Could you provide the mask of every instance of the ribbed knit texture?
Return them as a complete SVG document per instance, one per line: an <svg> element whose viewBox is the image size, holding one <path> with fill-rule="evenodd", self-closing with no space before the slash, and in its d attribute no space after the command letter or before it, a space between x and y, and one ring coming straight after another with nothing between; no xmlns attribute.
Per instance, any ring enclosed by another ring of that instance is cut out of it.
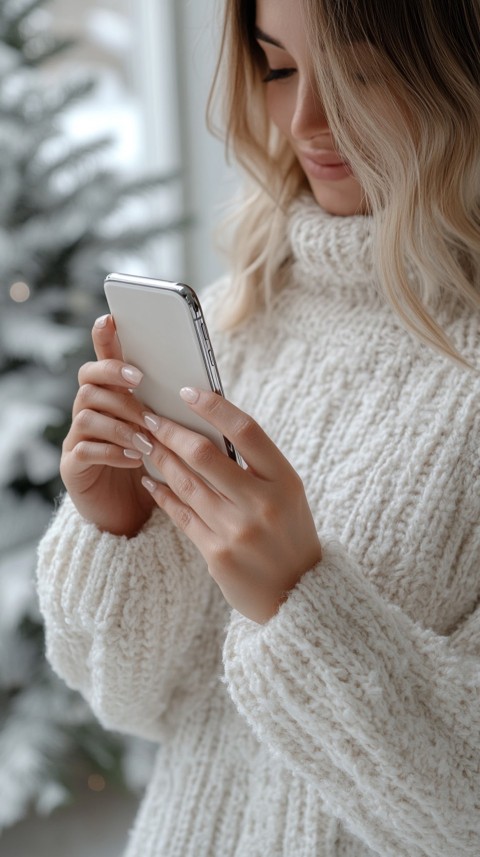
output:
<svg viewBox="0 0 480 857"><path fill-rule="evenodd" d="M67 496L39 547L38 584L47 635L47 654L56 672L86 696L103 725L160 742L155 769L127 847L128 857L479 857L480 841L480 380L418 343L407 334L383 302L373 281L369 217L331 217L305 198L293 207L289 230L295 262L290 284L274 297L272 306L229 335L214 330L215 307L229 285L214 287L205 294L205 305L227 396L259 421L302 477L323 548L323 561L304 575L275 616L262 627L229 608L196 551L158 509L139 535L131 540L103 533L81 519ZM441 318L448 334L467 359L479 362L480 317L459 309Z"/></svg>

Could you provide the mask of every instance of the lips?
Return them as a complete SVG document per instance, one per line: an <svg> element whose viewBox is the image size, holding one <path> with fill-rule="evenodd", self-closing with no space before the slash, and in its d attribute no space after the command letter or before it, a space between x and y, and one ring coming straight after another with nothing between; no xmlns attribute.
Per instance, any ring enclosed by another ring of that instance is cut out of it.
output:
<svg viewBox="0 0 480 857"><path fill-rule="evenodd" d="M344 165L345 162L343 161L331 151L325 151L307 151L301 152L301 155L307 159L321 166L337 166Z"/></svg>
<svg viewBox="0 0 480 857"><path fill-rule="evenodd" d="M339 159L338 155L331 150L314 150L316 151L300 152L298 154L300 164L309 179L323 181L339 181L347 178L353 176L353 171L348 163Z"/></svg>

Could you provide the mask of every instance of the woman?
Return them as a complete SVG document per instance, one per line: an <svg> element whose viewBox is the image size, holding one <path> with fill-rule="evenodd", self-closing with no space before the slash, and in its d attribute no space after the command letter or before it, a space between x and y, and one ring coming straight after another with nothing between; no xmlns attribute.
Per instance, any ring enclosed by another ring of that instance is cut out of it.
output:
<svg viewBox="0 0 480 857"><path fill-rule="evenodd" d="M199 436L144 410L127 391L140 381L138 369L123 365L110 316L97 321L92 334L98 360L81 367L72 425L64 445L61 472L68 492L39 548L38 582L50 662L67 683L82 692L105 727L147 737L160 743L154 771L127 848L127 857L274 857L367 857L477 857L480 852L480 589L479 352L480 339L479 12L476 0L456 4L400 1L392 8L377 0L302 0L229 0L217 84L223 82L228 141L251 177L232 243L232 277L207 291L204 301L228 398L188 388L181 393L192 408L232 440L248 464L244 471ZM148 453L168 484L157 484L144 475L140 455Z"/></svg>

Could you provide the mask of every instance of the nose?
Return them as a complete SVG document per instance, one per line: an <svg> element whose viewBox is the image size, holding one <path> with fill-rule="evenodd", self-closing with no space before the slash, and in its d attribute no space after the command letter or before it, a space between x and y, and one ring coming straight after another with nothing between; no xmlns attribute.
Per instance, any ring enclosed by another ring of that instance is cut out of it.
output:
<svg viewBox="0 0 480 857"><path fill-rule="evenodd" d="M291 131L292 137L298 140L308 140L328 130L328 125L319 96L314 87L313 81L307 77L299 78L294 111L291 122Z"/></svg>

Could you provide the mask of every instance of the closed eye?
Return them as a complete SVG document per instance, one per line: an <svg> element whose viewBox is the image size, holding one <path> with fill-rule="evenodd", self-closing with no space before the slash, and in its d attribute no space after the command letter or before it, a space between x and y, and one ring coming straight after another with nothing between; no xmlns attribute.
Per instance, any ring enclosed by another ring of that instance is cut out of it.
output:
<svg viewBox="0 0 480 857"><path fill-rule="evenodd" d="M273 81L287 78L291 76L296 72L296 68L281 68L279 69L269 69L265 77L263 77L263 82L266 83Z"/></svg>

